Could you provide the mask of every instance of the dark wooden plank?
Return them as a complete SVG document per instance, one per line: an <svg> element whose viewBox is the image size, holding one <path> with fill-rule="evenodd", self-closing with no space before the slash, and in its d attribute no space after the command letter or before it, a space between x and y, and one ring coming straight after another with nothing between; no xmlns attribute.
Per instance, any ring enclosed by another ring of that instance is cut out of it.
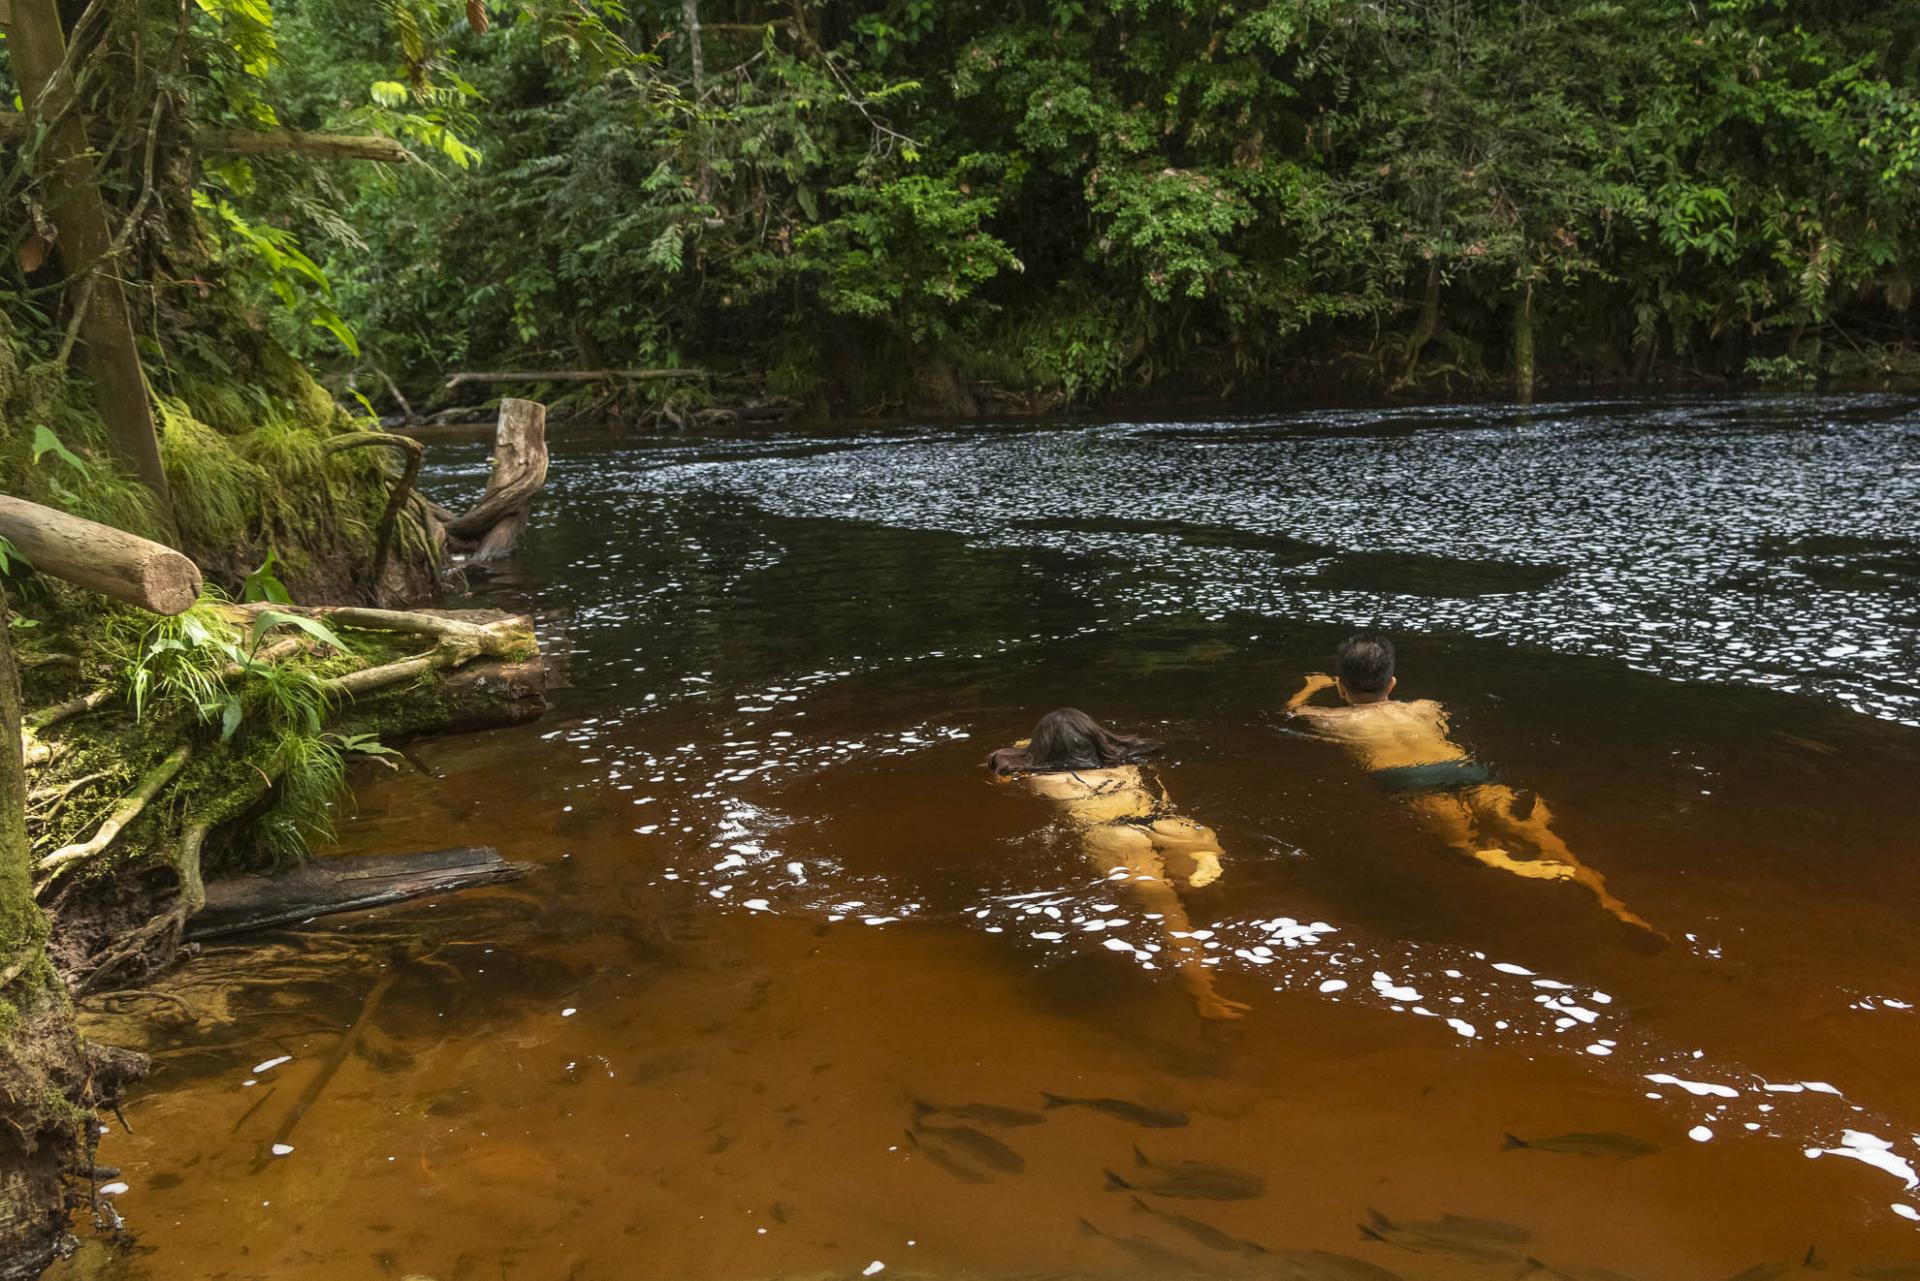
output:
<svg viewBox="0 0 1920 1281"><path fill-rule="evenodd" d="M366 909L429 895L519 879L532 870L532 865L505 861L493 847L471 846L399 855L338 857L317 860L276 876L249 876L213 882L207 886L207 905L189 921L184 935L192 942L307 920L312 917Z"/></svg>

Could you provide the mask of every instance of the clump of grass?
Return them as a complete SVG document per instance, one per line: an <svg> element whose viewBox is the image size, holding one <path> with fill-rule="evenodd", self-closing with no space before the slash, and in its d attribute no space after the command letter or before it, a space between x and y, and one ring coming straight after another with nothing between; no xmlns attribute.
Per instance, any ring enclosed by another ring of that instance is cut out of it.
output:
<svg viewBox="0 0 1920 1281"><path fill-rule="evenodd" d="M240 635L219 611L219 597L210 591L182 614L157 618L132 610L116 610L104 617L95 646L96 653L109 665L114 681L139 719L162 709L186 707L203 723L219 717L226 699L224 671L240 652Z"/></svg>
<svg viewBox="0 0 1920 1281"><path fill-rule="evenodd" d="M324 437L307 425L279 414L270 414L260 420L259 425L237 438L238 449L246 458L263 468L284 484L314 487L324 482L327 461L322 446Z"/></svg>
<svg viewBox="0 0 1920 1281"><path fill-rule="evenodd" d="M243 436L265 417L268 403L263 393L252 384L188 374L178 377L176 385L179 399L192 416L228 436Z"/></svg>
<svg viewBox="0 0 1920 1281"><path fill-rule="evenodd" d="M256 862L268 866L284 866L303 860L313 843L331 839L333 834L333 803L345 790L344 758L339 746L316 733L288 730L281 733L270 748L264 770L277 778L273 805L250 828Z"/></svg>

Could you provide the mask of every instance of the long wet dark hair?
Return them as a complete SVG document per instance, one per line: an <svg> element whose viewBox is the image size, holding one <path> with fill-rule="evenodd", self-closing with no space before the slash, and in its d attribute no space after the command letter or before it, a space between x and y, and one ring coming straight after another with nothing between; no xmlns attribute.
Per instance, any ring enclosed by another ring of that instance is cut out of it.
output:
<svg viewBox="0 0 1920 1281"><path fill-rule="evenodd" d="M1026 746L999 748L988 757L988 768L996 774L1038 773L1105 768L1142 761L1159 753L1163 745L1157 740L1112 732L1078 709L1062 708L1047 712L1035 726Z"/></svg>

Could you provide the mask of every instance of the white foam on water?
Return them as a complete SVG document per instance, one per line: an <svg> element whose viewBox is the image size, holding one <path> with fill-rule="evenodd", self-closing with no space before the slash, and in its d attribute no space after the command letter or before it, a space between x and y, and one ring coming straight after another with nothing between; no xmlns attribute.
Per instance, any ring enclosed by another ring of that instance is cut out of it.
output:
<svg viewBox="0 0 1920 1281"><path fill-rule="evenodd" d="M1689 1081L1666 1073L1647 1074L1646 1079L1654 1083L1676 1086L1697 1097L1709 1096L1731 1098L1739 1098L1739 1091L1727 1086L1713 1083Z"/></svg>
<svg viewBox="0 0 1920 1281"><path fill-rule="evenodd" d="M1911 1162L1895 1154L1892 1142L1866 1132L1848 1129L1843 1131L1840 1146L1825 1148L1807 1148L1804 1153L1810 1158L1829 1155L1852 1159L1883 1170L1902 1180L1906 1189L1911 1190L1920 1185L1920 1176Z"/></svg>

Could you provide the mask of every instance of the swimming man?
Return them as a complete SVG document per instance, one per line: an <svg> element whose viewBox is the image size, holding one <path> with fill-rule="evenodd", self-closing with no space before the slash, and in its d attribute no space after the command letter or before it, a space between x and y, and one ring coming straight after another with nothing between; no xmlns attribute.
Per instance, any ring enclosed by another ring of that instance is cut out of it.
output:
<svg viewBox="0 0 1920 1281"><path fill-rule="evenodd" d="M1383 635L1358 635L1344 641L1337 652L1336 675L1312 674L1286 705L1286 713L1309 721L1320 735L1339 743L1388 793L1404 800L1424 825L1460 853L1484 865L1526 878L1571 881L1592 892L1602 907L1624 923L1657 935L1653 927L1608 891L1600 874L1582 864L1550 828L1551 816L1543 800L1494 781L1491 772L1451 739L1445 708L1432 700L1394 701L1391 696L1397 684L1394 645ZM1310 700L1331 689L1342 701L1342 707L1314 706Z"/></svg>

